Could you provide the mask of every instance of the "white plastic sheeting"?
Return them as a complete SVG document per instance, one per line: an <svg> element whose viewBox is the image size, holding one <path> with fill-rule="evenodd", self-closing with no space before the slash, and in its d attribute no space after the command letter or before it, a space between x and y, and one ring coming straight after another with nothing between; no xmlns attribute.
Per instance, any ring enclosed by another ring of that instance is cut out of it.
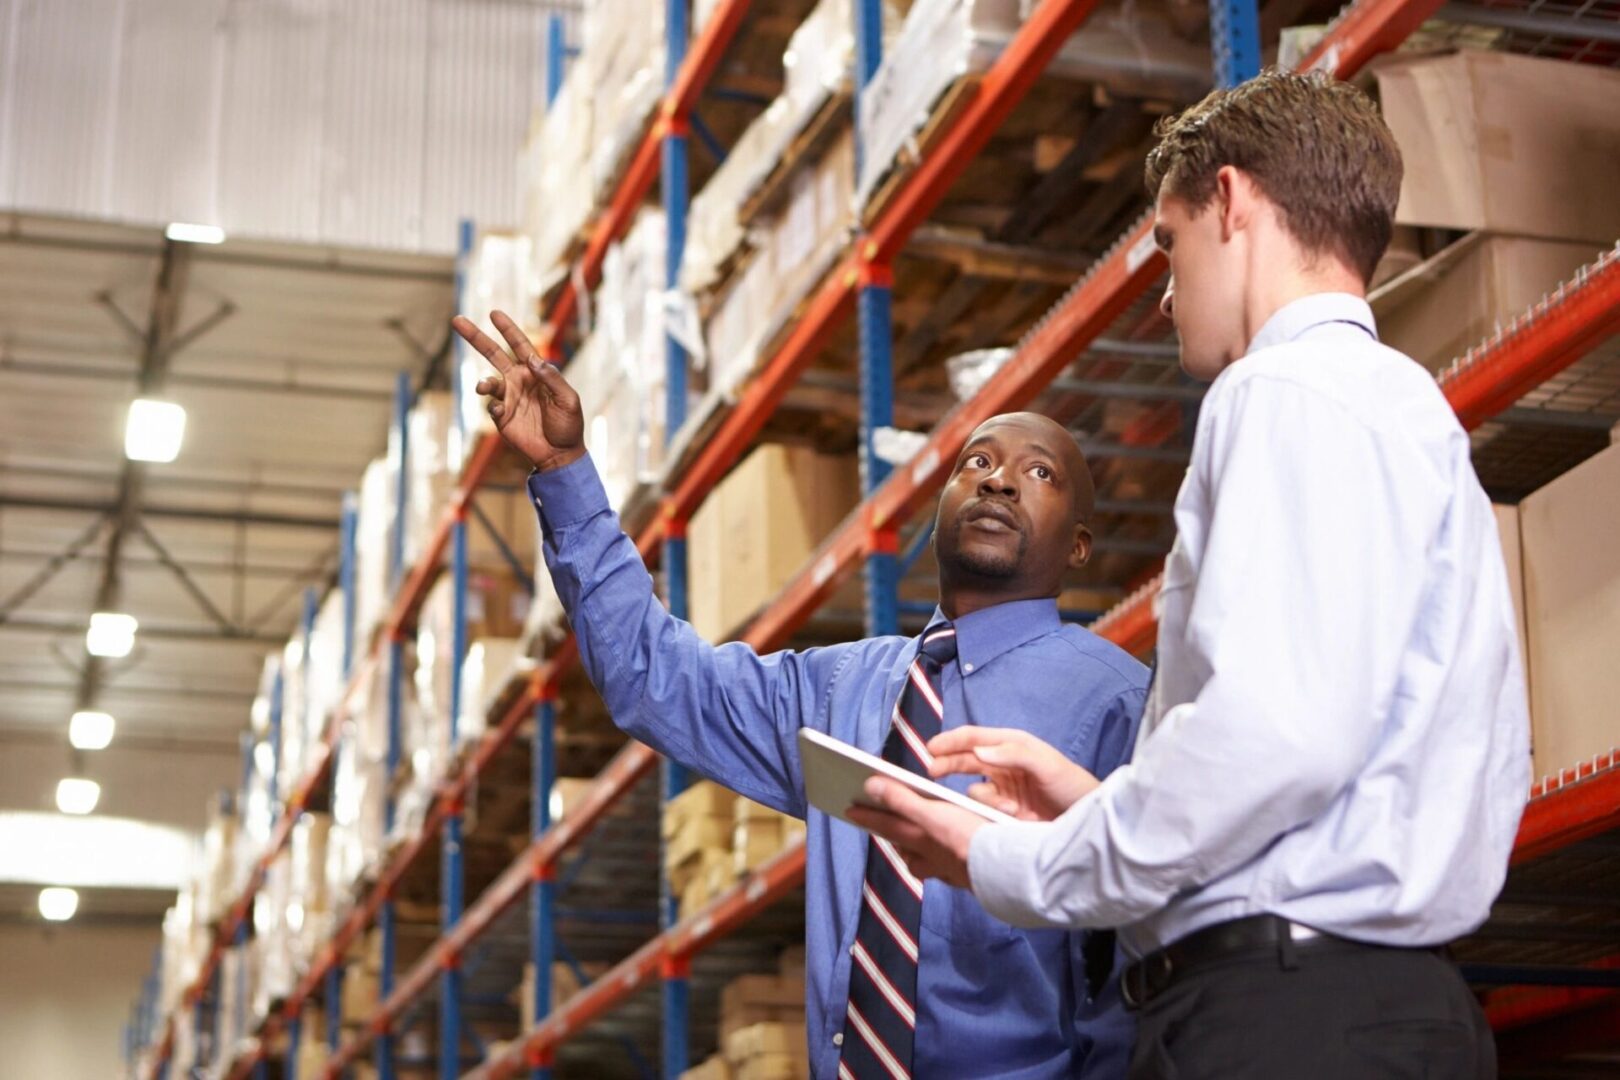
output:
<svg viewBox="0 0 1620 1080"><path fill-rule="evenodd" d="M146 224L182 221L219 225L233 236L429 252L451 252L463 216L495 227L519 222L515 161L543 92L546 18L563 11L570 41L579 40L577 3L527 0L0 0L0 208Z"/></svg>

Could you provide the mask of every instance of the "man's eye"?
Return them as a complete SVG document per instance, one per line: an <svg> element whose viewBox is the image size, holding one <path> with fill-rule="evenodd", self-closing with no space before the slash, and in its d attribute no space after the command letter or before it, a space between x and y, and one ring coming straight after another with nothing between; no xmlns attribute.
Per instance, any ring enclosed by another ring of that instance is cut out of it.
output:
<svg viewBox="0 0 1620 1080"><path fill-rule="evenodd" d="M987 456L981 453L975 453L968 458L968 464L973 467L978 468L983 468L988 467L989 462Z"/></svg>
<svg viewBox="0 0 1620 1080"><path fill-rule="evenodd" d="M1052 479L1053 475L1050 469L1045 466L1036 466L1034 471L1039 479L1044 480L1048 480Z"/></svg>

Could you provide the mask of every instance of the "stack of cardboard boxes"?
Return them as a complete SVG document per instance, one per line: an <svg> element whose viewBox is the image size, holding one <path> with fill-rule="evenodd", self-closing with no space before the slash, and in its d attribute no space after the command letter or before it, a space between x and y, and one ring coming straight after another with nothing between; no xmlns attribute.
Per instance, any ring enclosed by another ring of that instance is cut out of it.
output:
<svg viewBox="0 0 1620 1080"><path fill-rule="evenodd" d="M1600 67L1493 52L1465 51L1445 56L1389 56L1374 68L1382 111L1401 148L1404 164L1395 242L1386 263L1399 273L1376 290L1372 300L1382 340L1437 371L1529 307L1620 237L1620 206L1605 189L1620 154L1620 119L1606 103L1620 98L1620 72ZM1465 239L1433 254L1423 249L1420 229L1470 232Z"/></svg>
<svg viewBox="0 0 1620 1080"><path fill-rule="evenodd" d="M809 1080L806 1049L804 948L798 946L783 953L776 974L744 975L727 984L721 992L719 1026L720 1052L682 1075L681 1080Z"/></svg>
<svg viewBox="0 0 1620 1080"><path fill-rule="evenodd" d="M737 879L747 875L784 850L804 840L806 833L805 821L766 807L740 796L733 803L734 827L732 836L733 874Z"/></svg>
<svg viewBox="0 0 1620 1080"><path fill-rule="evenodd" d="M665 868L673 890L680 898L680 915L684 919L704 907L740 879L789 846L804 840L804 822L745 799L713 782L699 782L669 802L664 811Z"/></svg>
<svg viewBox="0 0 1620 1080"><path fill-rule="evenodd" d="M859 501L857 466L852 458L819 454L811 450L771 444L759 447L722 482L695 513L689 527L690 621L698 633L713 643L727 640L801 569L821 543Z"/></svg>
<svg viewBox="0 0 1620 1080"><path fill-rule="evenodd" d="M1615 543L1620 527L1620 445L1613 445L1523 500L1517 507L1497 507L1509 569L1509 578L1522 618L1522 637L1531 708L1534 775L1538 778L1560 774L1620 747L1620 725L1614 721L1614 702L1620 699L1620 666L1612 661L1620 652L1620 546Z"/></svg>
<svg viewBox="0 0 1620 1080"><path fill-rule="evenodd" d="M665 870L674 893L680 897L680 914L683 919L701 908L735 881L734 861L731 844L735 828L734 805L738 797L726 788L711 782L699 782L669 801L665 808L662 825L665 844Z"/></svg>

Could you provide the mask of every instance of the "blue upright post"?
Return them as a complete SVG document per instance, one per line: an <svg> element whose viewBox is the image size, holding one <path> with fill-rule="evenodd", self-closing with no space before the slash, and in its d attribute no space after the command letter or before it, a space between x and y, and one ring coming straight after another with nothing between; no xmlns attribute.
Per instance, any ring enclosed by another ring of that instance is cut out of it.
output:
<svg viewBox="0 0 1620 1080"><path fill-rule="evenodd" d="M284 1080L297 1080L298 1074L297 1062L302 1034L302 1021L301 1014L296 1013L286 1022L287 1047L283 1073Z"/></svg>
<svg viewBox="0 0 1620 1080"><path fill-rule="evenodd" d="M554 11L548 18L547 25L546 58L546 102L548 106L554 102L563 84L567 51L563 17Z"/></svg>
<svg viewBox="0 0 1620 1080"><path fill-rule="evenodd" d="M548 865L540 869L531 888L531 957L535 970L533 1007L536 1020L544 1020L551 1012L551 976L555 955L554 909L556 884L554 865ZM536 706L532 759L532 832L537 838L552 827L550 807L555 777L555 705L548 696ZM551 1080L552 1071L549 1052L543 1060L531 1066L530 1080Z"/></svg>
<svg viewBox="0 0 1620 1080"><path fill-rule="evenodd" d="M391 436L391 455L396 470L395 508L390 555L390 595L397 595L406 570L404 563L405 514L407 509L408 415L412 397L408 373L400 372L396 384L395 405ZM402 698L404 667L403 640L391 627L387 669L388 741L385 769L391 786L399 769L402 741ZM378 983L380 1000L385 1000L393 991L395 950L395 914L393 901L389 898L379 905L378 926L380 949ZM390 1029L378 1033L374 1046L374 1059L378 1080L395 1080L394 1039ZM385 831L391 834L395 821L395 804L391 792L385 800Z"/></svg>
<svg viewBox="0 0 1620 1080"><path fill-rule="evenodd" d="M339 580L343 606L343 637L342 668L344 685L347 686L352 677L355 653L356 609L356 578L358 503L357 495L353 491L344 493L342 504L340 542L340 575ZM323 989L327 1048L330 1053L336 1053L341 1043L341 1000L344 969L341 959L335 959L325 972ZM337 757L342 751L343 744L340 740L334 745L332 771L336 775L338 766Z"/></svg>
<svg viewBox="0 0 1620 1080"><path fill-rule="evenodd" d="M674 118L662 144L662 191L666 220L666 288L677 287L685 240L689 199L688 148L684 117ZM667 958L663 975L663 1076L674 1077L685 1071L689 1063L689 964L680 958ZM665 437L672 438L685 422L687 390L687 357L684 349L666 333L666 374ZM687 617L687 561L683 522L665 541L663 554L670 613L679 618ZM666 0L666 89L673 86L685 59L688 41L687 0ZM666 803L686 788L689 782L686 770L666 759L661 768L662 799ZM660 873L660 922L666 930L678 921L678 901L662 869Z"/></svg>
<svg viewBox="0 0 1620 1080"><path fill-rule="evenodd" d="M448 725L450 747L455 748L458 740L458 722L462 690L462 658L466 650L466 611L468 584L467 522L462 518L456 522L453 531L453 608ZM441 976L440 1009L440 1052L439 1073L441 1080L454 1080L460 1073L461 1011L461 977L459 957L451 957ZM462 920L464 901L464 876L462 852L462 815L460 807L453 807L445 816L442 847L442 927L447 932Z"/></svg>
<svg viewBox="0 0 1620 1080"><path fill-rule="evenodd" d="M1257 0L1212 0L1209 8L1211 41L1217 85L1222 88L1234 87L1258 74L1260 67L1260 42L1258 8Z"/></svg>
<svg viewBox="0 0 1620 1080"><path fill-rule="evenodd" d="M285 672L278 662L272 683L269 724L269 744L271 748L271 767L267 782L268 803L272 825L279 816L279 777L282 753L282 728Z"/></svg>
<svg viewBox="0 0 1620 1080"><path fill-rule="evenodd" d="M859 454L863 493L871 495L888 476L891 467L876 455L874 445L875 432L893 424L892 305L892 273L889 265L869 263L863 256L857 303L861 405L861 434ZM864 569L866 604L866 633L871 636L895 634L899 632L897 534L893 527L880 525ZM857 97L862 93L882 63L882 0L855 0L853 7L857 53Z"/></svg>
<svg viewBox="0 0 1620 1080"><path fill-rule="evenodd" d="M466 633L468 578L468 527L464 513L459 516L452 530L452 639L450 645L448 712L448 744L453 755L459 743L459 721L462 693L462 661L467 648ZM445 817L442 836L441 884L442 898L442 928L447 932L461 921L464 904L464 875L462 845L463 818L460 807L452 807ZM461 1018L461 977L459 957L450 957L441 977L440 1001L439 1070L440 1080L452 1080L460 1074ZM473 246L474 226L470 220L462 219L458 232L458 256L456 262L456 286L459 294ZM465 433L461 411L457 408L453 421L459 435Z"/></svg>

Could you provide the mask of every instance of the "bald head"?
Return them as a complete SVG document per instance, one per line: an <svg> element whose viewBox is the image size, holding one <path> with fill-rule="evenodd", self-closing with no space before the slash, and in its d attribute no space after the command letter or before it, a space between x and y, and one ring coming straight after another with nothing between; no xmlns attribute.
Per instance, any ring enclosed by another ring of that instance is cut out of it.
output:
<svg viewBox="0 0 1620 1080"><path fill-rule="evenodd" d="M970 436L968 444L994 433L1009 441L1017 441L1043 448L1063 472L1066 485L1071 497L1074 523L1089 523L1094 510L1095 496L1094 483L1082 450L1074 435L1060 423L1042 414L1025 411L998 415L984 422Z"/></svg>
<svg viewBox="0 0 1620 1080"><path fill-rule="evenodd" d="M1076 440L1063 426L1042 415L1025 412L997 416L980 425L967 440L940 499L933 541L940 571L942 608L953 618L980 607L1023 599L1058 596L1066 573L1086 565L1092 544L1088 522L1094 507L1094 487L1084 456Z"/></svg>

